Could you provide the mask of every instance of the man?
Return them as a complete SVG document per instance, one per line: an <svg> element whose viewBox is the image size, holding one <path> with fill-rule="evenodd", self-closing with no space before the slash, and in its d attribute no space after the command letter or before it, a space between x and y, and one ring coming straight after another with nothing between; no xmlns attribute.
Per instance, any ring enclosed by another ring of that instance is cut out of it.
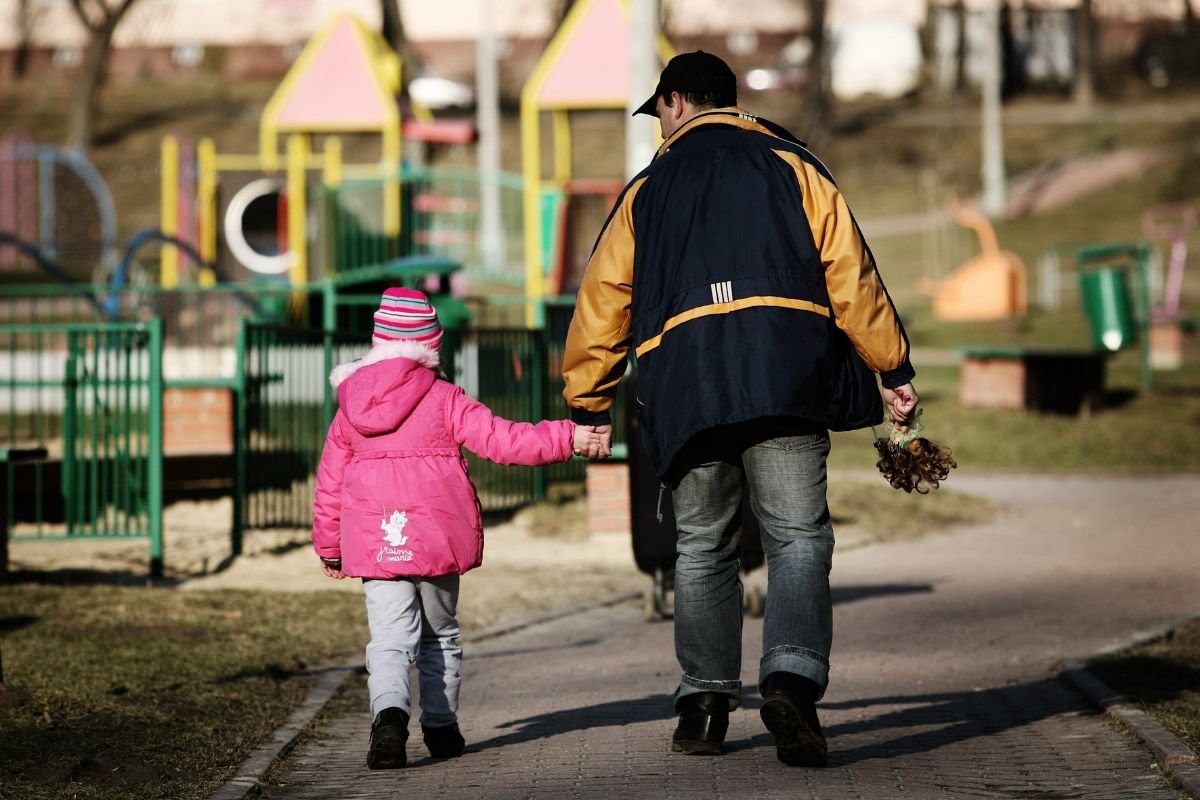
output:
<svg viewBox="0 0 1200 800"><path fill-rule="evenodd" d="M825 167L786 130L736 108L736 79L723 60L699 50L674 57L663 70L654 95L634 113L657 115L664 141L651 164L626 186L597 241L580 287L564 358L565 397L575 423L595 426L603 438L587 454L596 457L610 454L610 407L630 349L636 355L638 408L649 456L672 496L678 531L675 582L675 647L683 674L674 700L679 717L671 748L686 754L720 754L731 710L739 706L742 608L738 556L739 507L744 483L762 535L769 576L759 680L762 720L774 737L778 758L787 765L825 767L828 754L814 705L827 689L833 610L828 579L834 542L826 500L827 433L875 424L882 416L880 393L895 423L905 428L918 404L906 335L850 211Z"/></svg>

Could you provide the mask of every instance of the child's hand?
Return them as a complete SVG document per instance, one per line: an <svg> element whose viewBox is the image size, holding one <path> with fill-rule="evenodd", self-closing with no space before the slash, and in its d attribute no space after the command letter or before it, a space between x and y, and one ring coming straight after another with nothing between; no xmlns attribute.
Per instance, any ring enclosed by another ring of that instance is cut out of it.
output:
<svg viewBox="0 0 1200 800"><path fill-rule="evenodd" d="M606 457L611 454L611 426L595 426L575 425L573 433L573 452L577 455L592 458Z"/></svg>
<svg viewBox="0 0 1200 800"><path fill-rule="evenodd" d="M328 577L339 580L343 579L347 576L342 572L340 559L328 559L322 558L322 571Z"/></svg>

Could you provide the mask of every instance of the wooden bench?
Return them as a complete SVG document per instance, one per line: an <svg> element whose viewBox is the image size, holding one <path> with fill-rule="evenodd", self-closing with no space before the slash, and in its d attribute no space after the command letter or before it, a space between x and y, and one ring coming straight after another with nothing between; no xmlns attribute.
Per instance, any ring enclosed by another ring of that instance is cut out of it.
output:
<svg viewBox="0 0 1200 800"><path fill-rule="evenodd" d="M8 571L8 498L9 470L13 464L30 463L46 460L48 454L45 447L33 447L31 448L0 448L0 576L6 575Z"/></svg>
<svg viewBox="0 0 1200 800"><path fill-rule="evenodd" d="M1030 410L1087 416L1101 405L1104 396L1106 364L1110 353L1104 351L1064 348L1012 347L971 347L964 349L960 377L960 401L964 407Z"/></svg>

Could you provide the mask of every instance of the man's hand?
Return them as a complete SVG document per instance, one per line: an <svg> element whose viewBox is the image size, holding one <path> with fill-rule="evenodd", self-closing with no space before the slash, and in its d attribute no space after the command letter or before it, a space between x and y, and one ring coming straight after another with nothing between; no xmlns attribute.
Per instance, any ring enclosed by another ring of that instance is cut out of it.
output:
<svg viewBox="0 0 1200 800"><path fill-rule="evenodd" d="M573 440L573 449L575 454L586 457L590 459L605 458L611 455L611 445L612 425L597 426L589 425L575 425Z"/></svg>
<svg viewBox="0 0 1200 800"><path fill-rule="evenodd" d="M898 430L903 431L907 430L919 401L919 397L911 383L907 383L893 389L882 388L882 396L893 423Z"/></svg>

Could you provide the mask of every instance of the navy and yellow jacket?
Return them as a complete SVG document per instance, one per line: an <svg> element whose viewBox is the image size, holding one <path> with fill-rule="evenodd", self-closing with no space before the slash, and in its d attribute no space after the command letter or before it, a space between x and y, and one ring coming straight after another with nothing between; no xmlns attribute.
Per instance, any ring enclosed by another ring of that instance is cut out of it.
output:
<svg viewBox="0 0 1200 800"><path fill-rule="evenodd" d="M649 453L659 475L665 475L682 447L698 433L713 427L767 417L799 417L838 431L859 428L881 421L882 405L874 374L890 389L912 380L908 340L869 250L844 199L826 168L797 140L780 127L732 108L704 112L684 124L662 145L651 164L624 187L599 237L581 283L564 355L565 399L577 424L604 424L631 349L638 360L637 402Z"/></svg>

